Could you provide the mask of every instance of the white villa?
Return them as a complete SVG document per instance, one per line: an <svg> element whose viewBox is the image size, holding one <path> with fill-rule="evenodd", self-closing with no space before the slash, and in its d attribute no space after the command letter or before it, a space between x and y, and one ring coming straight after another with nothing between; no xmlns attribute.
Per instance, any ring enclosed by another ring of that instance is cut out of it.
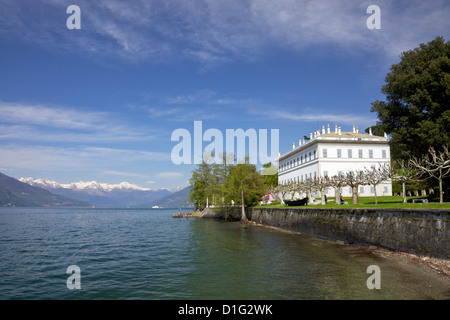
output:
<svg viewBox="0 0 450 320"><path fill-rule="evenodd" d="M334 132L331 132L328 124L327 129L323 126L321 131L317 130L310 134L310 138L308 141L300 140L297 148L293 142L293 149L285 154L280 156L278 160L278 183L283 185L294 182L300 182L317 177L332 176L344 174L352 170L358 170L371 169L372 166L380 164L390 164L390 152L389 141L386 134L382 137L373 135L371 131L367 134L359 132L358 128L354 126L352 132L342 132L341 127L336 125ZM382 196L392 195L392 185L390 180L377 186L377 195ZM359 196L374 196L374 191L373 186L364 185L359 187ZM352 192L351 187L342 187L341 192L342 196L347 197L351 196ZM335 193L333 188L326 188L325 193L327 196L334 197Z"/></svg>

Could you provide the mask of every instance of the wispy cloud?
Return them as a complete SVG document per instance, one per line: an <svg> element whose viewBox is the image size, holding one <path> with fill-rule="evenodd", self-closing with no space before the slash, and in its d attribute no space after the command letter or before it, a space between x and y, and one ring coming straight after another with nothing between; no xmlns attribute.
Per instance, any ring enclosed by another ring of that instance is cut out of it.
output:
<svg viewBox="0 0 450 320"><path fill-rule="evenodd" d="M138 128L134 125L128 124L112 113L82 110L64 107L59 107L18 103L11 103L0 101L0 114L2 114L0 121L0 138L29 141L56 142L99 143L105 142L148 141L160 137L156 130Z"/></svg>
<svg viewBox="0 0 450 320"><path fill-rule="evenodd" d="M151 176L140 174L128 172L118 171L104 171L103 174L108 175L118 176L129 177L147 178L148 178Z"/></svg>
<svg viewBox="0 0 450 320"><path fill-rule="evenodd" d="M157 174L156 177L166 179L173 179L178 178L183 176L183 174L179 172L161 172Z"/></svg>
<svg viewBox="0 0 450 320"><path fill-rule="evenodd" d="M82 8L82 29L76 32L67 32L64 16L67 3L51 0L39 1L4 1L0 15L0 34L7 37L15 37L57 49L68 50L103 56L107 55L132 61L145 59L154 62L158 62L176 59L186 59L215 64L238 59L253 59L262 56L273 47L297 51L316 46L332 46L333 50L358 51L371 51L390 56L398 56L400 52L416 47L419 43L429 41L438 35L450 36L450 6L447 0L413 1L397 1L381 0L377 2L382 14L382 29L375 31L366 29L367 8L372 2L348 0L337 1L331 0L316 1L310 0L219 0L213 1L203 0L191 1L175 0L93 1L81 0L76 3Z"/></svg>
<svg viewBox="0 0 450 320"><path fill-rule="evenodd" d="M152 152L136 150L92 147L72 147L38 146L34 145L30 146L20 146L8 144L9 145L2 145L2 155L0 158L0 166L8 168L42 170L48 170L51 168L54 170L84 170L95 170L103 172L108 171L111 175L130 174L126 172L105 170L105 168L112 167L137 164L145 164L149 165L156 162L170 161L170 155L162 152Z"/></svg>

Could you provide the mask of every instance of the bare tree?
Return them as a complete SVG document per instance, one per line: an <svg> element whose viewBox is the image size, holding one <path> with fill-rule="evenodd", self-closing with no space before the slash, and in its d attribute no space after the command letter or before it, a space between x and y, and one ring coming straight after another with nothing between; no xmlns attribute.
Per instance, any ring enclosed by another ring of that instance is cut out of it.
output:
<svg viewBox="0 0 450 320"><path fill-rule="evenodd" d="M295 193L298 193L299 197L301 198L303 194L306 190L306 187L303 181L302 182L298 182L294 183L293 187L294 193L295 196Z"/></svg>
<svg viewBox="0 0 450 320"><path fill-rule="evenodd" d="M448 146L444 146L443 151L437 153L431 146L429 149L429 153L420 159L414 157L410 160L411 164L424 174L429 176L425 178L433 177L439 181L440 203L443 203L443 179L448 176L450 176L450 154Z"/></svg>
<svg viewBox="0 0 450 320"><path fill-rule="evenodd" d="M332 176L329 180L329 185L334 188L335 192L335 203L337 204L341 204L341 193L340 191L341 187L347 186L343 175L341 174L338 175Z"/></svg>
<svg viewBox="0 0 450 320"><path fill-rule="evenodd" d="M413 180L414 180L417 174L417 171L410 161L406 161L402 160L401 161L397 163L397 165L392 167L390 175L393 180L398 181L402 183L402 189L403 203L407 203L406 190L406 182Z"/></svg>
<svg viewBox="0 0 450 320"><path fill-rule="evenodd" d="M352 204L358 204L358 190L359 186L366 183L366 178L363 170L356 170L354 171L348 171L344 177L346 185L350 186L352 189Z"/></svg>
<svg viewBox="0 0 450 320"><path fill-rule="evenodd" d="M328 176L324 176L326 177L319 177L314 179L314 189L318 190L320 192L321 196L321 204L324 205L326 204L325 195L325 188L326 188L330 186L330 180Z"/></svg>
<svg viewBox="0 0 450 320"><path fill-rule="evenodd" d="M387 164L380 164L377 166L372 166L370 170L366 168L364 172L365 172L364 176L367 184L374 187L374 192L375 204L377 204L377 185L378 185L388 180L390 175L390 166Z"/></svg>
<svg viewBox="0 0 450 320"><path fill-rule="evenodd" d="M284 199L287 192L287 185L279 184L275 189L275 195L276 193L279 197L281 201L281 204L284 204Z"/></svg>
<svg viewBox="0 0 450 320"><path fill-rule="evenodd" d="M316 185L315 184L314 179L308 178L303 183L304 187L305 187L308 198L308 204L312 204L314 203L314 199L312 195Z"/></svg>

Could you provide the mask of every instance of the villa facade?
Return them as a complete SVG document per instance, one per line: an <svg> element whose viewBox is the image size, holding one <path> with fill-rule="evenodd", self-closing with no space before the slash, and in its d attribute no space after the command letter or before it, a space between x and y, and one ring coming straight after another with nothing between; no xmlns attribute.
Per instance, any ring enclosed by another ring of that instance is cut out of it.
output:
<svg viewBox="0 0 450 320"><path fill-rule="evenodd" d="M369 169L380 164L390 164L390 153L389 140L386 135L383 137L373 135L371 131L367 134L360 133L357 127L353 126L352 132L342 132L341 127L336 125L334 131L331 131L329 125L326 130L325 127L310 134L310 140L300 140L297 148L293 142L293 149L285 154L281 155L278 160L278 183L283 185L295 182L301 182L307 179L345 174L350 171ZM387 196L392 195L392 185L390 180L377 186L377 195L382 196ZM374 191L373 186L361 185L358 191L360 196L374 196ZM352 191L350 187L342 187L341 194L345 197L352 196ZM325 194L331 197L335 196L334 188L325 188Z"/></svg>

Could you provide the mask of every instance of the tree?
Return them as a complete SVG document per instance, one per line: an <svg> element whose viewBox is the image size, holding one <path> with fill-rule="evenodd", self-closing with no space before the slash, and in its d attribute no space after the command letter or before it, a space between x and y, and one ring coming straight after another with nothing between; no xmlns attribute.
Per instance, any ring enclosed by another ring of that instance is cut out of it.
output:
<svg viewBox="0 0 450 320"><path fill-rule="evenodd" d="M356 171L351 171L347 172L344 178L345 182L345 184L351 187L352 189L352 204L358 204L358 189L360 185L364 184L366 180L365 177L364 172L361 170L354 170Z"/></svg>
<svg viewBox="0 0 450 320"><path fill-rule="evenodd" d="M444 177L450 176L450 153L447 146L445 146L442 152L436 152L431 146L429 149L429 154L424 156L420 159L413 157L411 160L411 164L414 166L424 174L434 178L438 180L439 184L440 198L440 203L443 203L443 181Z"/></svg>
<svg viewBox="0 0 450 320"><path fill-rule="evenodd" d="M255 165L252 165L247 162L229 166L229 175L225 183L225 188L228 198L241 203L242 212L241 219L243 221L249 221L245 214L245 206L249 206L254 204L264 195L266 190L263 178L257 171Z"/></svg>
<svg viewBox="0 0 450 320"><path fill-rule="evenodd" d="M265 184L267 188L272 187L276 187L278 184L278 171L274 165L270 162L265 164L262 167L261 173L264 177L264 184Z"/></svg>
<svg viewBox="0 0 450 320"><path fill-rule="evenodd" d="M406 192L406 183L409 181L414 180L417 174L417 171L411 163L402 159L402 160L398 161L392 168L390 174L392 179L401 183L402 185L402 189L403 203L407 203Z"/></svg>
<svg viewBox="0 0 450 320"><path fill-rule="evenodd" d="M194 205L197 210L202 209L206 206L206 202L208 198L212 195L213 186L215 181L213 173L213 164L207 159L203 159L201 163L197 165L199 166L193 171L191 178L189 179L189 183L191 187L189 197L191 201Z"/></svg>
<svg viewBox="0 0 450 320"><path fill-rule="evenodd" d="M329 180L329 185L334 188L335 192L335 204L341 204L341 199L340 201L341 195L341 188L345 186L346 184L344 177L342 174L337 174L339 175L332 176Z"/></svg>
<svg viewBox="0 0 450 320"><path fill-rule="evenodd" d="M282 195L279 197L282 203L284 203L284 199L287 192L287 186L285 185L279 184L275 189L275 194L280 195Z"/></svg>
<svg viewBox="0 0 450 320"><path fill-rule="evenodd" d="M327 175L326 177L322 177L314 178L314 189L319 191L321 195L321 203L322 205L326 205L325 194L325 187L326 189L329 185L330 187L330 180Z"/></svg>
<svg viewBox="0 0 450 320"><path fill-rule="evenodd" d="M370 170L366 168L364 172L365 172L364 177L366 181L366 183L374 188L374 192L375 204L377 204L377 185L378 185L385 181L389 179L390 171L390 166L386 164L379 164L377 168L377 166L372 166Z"/></svg>
<svg viewBox="0 0 450 320"><path fill-rule="evenodd" d="M439 150L450 141L450 111L449 107L450 95L450 42L445 42L442 37L438 37L426 44L421 44L418 48L402 53L400 63L391 66L390 71L385 78L386 84L382 87L382 91L386 96L386 101L373 101L371 111L378 113L378 124L382 127L384 131L391 135L391 144L392 158L408 160L411 156L420 157L427 154L429 146Z"/></svg>

